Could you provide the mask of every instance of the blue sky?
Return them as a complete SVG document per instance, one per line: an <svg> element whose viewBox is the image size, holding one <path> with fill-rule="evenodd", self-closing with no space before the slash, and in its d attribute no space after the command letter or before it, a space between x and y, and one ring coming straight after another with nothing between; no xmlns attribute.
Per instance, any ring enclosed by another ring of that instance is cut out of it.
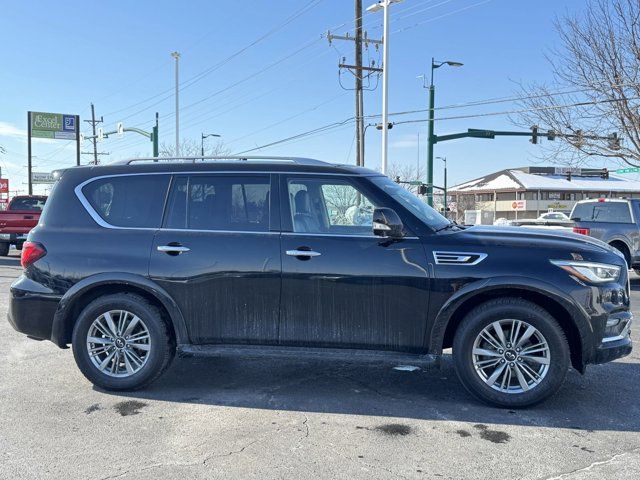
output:
<svg viewBox="0 0 640 480"><path fill-rule="evenodd" d="M351 62L353 45L336 41L331 47L321 35L329 29L338 34L353 33L353 1L347 0L224 1L148 1L103 3L74 1L56 2L34 1L4 2L0 23L3 67L0 71L0 143L8 152L0 157L3 176L10 178L11 190L26 188L26 118L28 110L80 114L82 121L90 117L89 103L94 101L97 114L104 116L105 129L113 129L119 120L127 126L150 130L156 110L160 115L160 142L174 143L173 50L181 51L181 137L199 141L201 132L220 134L232 152L240 152L353 116L353 92L340 88L337 65L343 55ZM553 27L554 16L581 9L585 2L570 0L544 0L536 3L507 0L407 0L392 7L389 68L390 82L389 110L395 112L427 108L427 92L416 77L428 71L430 58L464 62L463 68L442 68L436 71L436 106L442 106L516 95L518 82L551 81L545 53L559 41ZM436 145L436 155L448 157L450 185L503 168L531 164L540 147L532 145L524 138L504 138L496 140L468 139ZM354 126L348 125L255 152L265 154L307 156L340 163L355 163ZM390 131L389 161L399 165L425 163L426 123L400 124ZM75 163L73 142L40 140L34 144L34 171L48 171ZM129 132L122 138L111 137L100 144L100 150L111 154L104 161L151 153L151 142ZM471 128L514 129L506 115L436 122L436 133L453 133ZM440 110L436 118L511 110L513 103ZM367 132L366 165L378 169L380 160L380 133L371 127ZM381 86L365 95L365 114L381 113ZM364 26L371 38L381 37L381 14L365 14ZM232 55L259 38L309 4L311 8L274 33L230 59ZM425 118L427 113L392 117L392 121ZM372 48L368 55L378 63L381 55ZM341 77L345 86L353 86L348 72ZM436 184L441 184L442 168L436 165ZM422 145L418 155L418 134ZM82 150L91 150L87 141Z"/></svg>

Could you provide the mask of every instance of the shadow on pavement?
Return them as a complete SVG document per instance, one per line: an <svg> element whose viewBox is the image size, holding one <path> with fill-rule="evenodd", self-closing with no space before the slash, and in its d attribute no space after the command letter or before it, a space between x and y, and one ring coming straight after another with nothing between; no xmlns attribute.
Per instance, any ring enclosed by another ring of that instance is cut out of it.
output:
<svg viewBox="0 0 640 480"><path fill-rule="evenodd" d="M572 370L559 394L540 405L524 410L510 410L488 407L472 398L464 389L455 376L450 356L444 355L441 368L433 367L427 371L409 372L396 371L389 366L365 364L348 364L307 360L301 361L268 359L252 360L204 358L177 358L164 376L145 390L113 395L133 398L185 403L291 411L382 416L408 420L412 419L441 420L563 428L588 431L599 430L640 431L640 374L640 364L617 362L599 366L590 366L585 377Z"/></svg>
<svg viewBox="0 0 640 480"><path fill-rule="evenodd" d="M20 268L20 251L10 251L10 255L0 257L0 266L7 267L16 267Z"/></svg>

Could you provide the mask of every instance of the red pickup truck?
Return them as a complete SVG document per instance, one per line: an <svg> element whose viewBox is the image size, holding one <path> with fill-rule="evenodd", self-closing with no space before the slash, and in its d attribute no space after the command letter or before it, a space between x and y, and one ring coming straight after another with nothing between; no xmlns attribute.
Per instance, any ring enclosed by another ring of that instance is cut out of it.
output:
<svg viewBox="0 0 640 480"><path fill-rule="evenodd" d="M37 225L43 208L47 198L46 196L15 196L9 203L7 210L0 211L0 256L5 256L9 254L10 245L14 244L19 251L24 243L30 230Z"/></svg>

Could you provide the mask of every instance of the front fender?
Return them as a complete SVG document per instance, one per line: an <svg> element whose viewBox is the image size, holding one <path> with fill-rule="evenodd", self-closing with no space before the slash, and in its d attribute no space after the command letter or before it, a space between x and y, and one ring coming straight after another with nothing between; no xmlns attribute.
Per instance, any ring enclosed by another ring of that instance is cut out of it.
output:
<svg viewBox="0 0 640 480"><path fill-rule="evenodd" d="M584 349L592 348L593 328L586 310L569 295L552 284L537 279L515 276L502 276L478 280L470 283L458 290L447 300L438 313L431 329L428 342L430 354L441 354L447 327L457 311L467 302L480 296L500 291L510 291L516 293L520 291L532 292L543 295L563 307L569 314L569 320L578 329L583 357L588 358Z"/></svg>
<svg viewBox="0 0 640 480"><path fill-rule="evenodd" d="M94 289L103 286L111 286L118 285L124 287L134 287L150 294L162 304L168 313L174 328L177 344L189 343L188 335L184 318L178 306L168 293L154 282L147 278L139 275L122 272L109 272L93 275L85 278L75 284L64 294L59 303L53 321L51 340L58 346L63 347L69 342L68 325L69 317L74 310L75 304L80 297Z"/></svg>

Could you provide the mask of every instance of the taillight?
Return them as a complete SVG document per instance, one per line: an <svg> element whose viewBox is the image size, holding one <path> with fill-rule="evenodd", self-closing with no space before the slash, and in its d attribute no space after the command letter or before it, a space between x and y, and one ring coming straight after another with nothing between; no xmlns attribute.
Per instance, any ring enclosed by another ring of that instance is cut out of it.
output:
<svg viewBox="0 0 640 480"><path fill-rule="evenodd" d="M584 235L589 235L590 233L590 229L588 228L577 227L573 227L573 232L576 233Z"/></svg>
<svg viewBox="0 0 640 480"><path fill-rule="evenodd" d="M23 244L21 255L21 264L23 268L26 268L33 263L46 255L47 251L42 243L27 241Z"/></svg>

